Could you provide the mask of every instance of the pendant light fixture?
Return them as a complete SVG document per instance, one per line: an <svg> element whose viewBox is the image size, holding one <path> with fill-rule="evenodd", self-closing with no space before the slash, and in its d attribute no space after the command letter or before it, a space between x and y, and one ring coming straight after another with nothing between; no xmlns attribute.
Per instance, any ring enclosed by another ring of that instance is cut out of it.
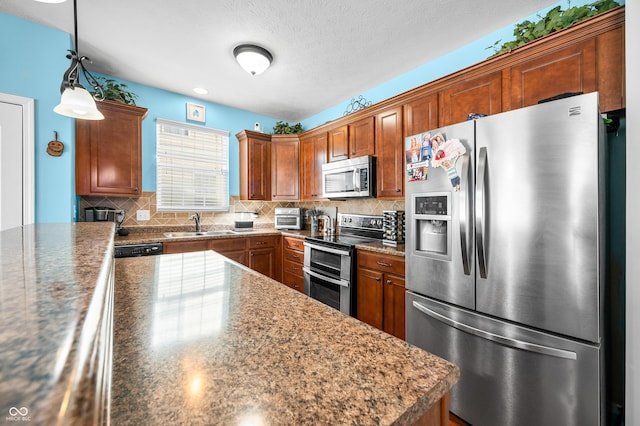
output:
<svg viewBox="0 0 640 426"><path fill-rule="evenodd" d="M102 101L104 98L104 93L102 87L85 67L82 61L91 60L85 56L80 56L78 48L77 9L77 0L73 0L74 16L74 44L75 50L69 50L69 54L65 56L71 60L71 65L64 74L60 89L61 93L61 102L53 109L56 113L78 119L91 120L98 120L105 119L103 115L97 108L95 100ZM86 90L80 82L80 69L87 81L98 94L93 96Z"/></svg>
<svg viewBox="0 0 640 426"><path fill-rule="evenodd" d="M270 65L273 59L273 57L270 52L263 48L255 45L247 44L243 44L236 47L233 52L235 58L243 69L252 75L258 75L265 71Z"/></svg>

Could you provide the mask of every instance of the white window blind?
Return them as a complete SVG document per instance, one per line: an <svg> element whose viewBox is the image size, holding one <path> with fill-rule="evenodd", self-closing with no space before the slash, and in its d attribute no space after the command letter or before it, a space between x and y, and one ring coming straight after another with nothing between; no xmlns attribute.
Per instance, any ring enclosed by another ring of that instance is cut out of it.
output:
<svg viewBox="0 0 640 426"><path fill-rule="evenodd" d="M156 142L157 168L157 188L156 197L158 211L229 211L229 167L228 154L229 132L225 131L166 120L158 118L156 122L157 136Z"/></svg>

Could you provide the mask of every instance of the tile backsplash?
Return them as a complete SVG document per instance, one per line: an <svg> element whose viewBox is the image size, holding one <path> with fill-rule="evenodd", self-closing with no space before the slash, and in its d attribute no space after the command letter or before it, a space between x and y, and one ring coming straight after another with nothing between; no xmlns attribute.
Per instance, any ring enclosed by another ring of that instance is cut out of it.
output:
<svg viewBox="0 0 640 426"><path fill-rule="evenodd" d="M250 213L255 212L258 216L253 219L256 226L274 224L274 212L276 207L301 207L307 209L332 206L337 207L339 213L356 213L382 215L383 210L404 210L404 201L386 201L374 199L356 199L341 201L299 202L257 201L240 200L238 196L231 196L230 201L230 207L229 212L201 212L201 224L206 228L214 225L227 226L232 226L235 220L250 219ZM138 198L128 198L94 197L84 196L80 198L80 208L79 221L84 221L84 208L89 207L107 207L124 210L125 216L122 227L189 225L193 223L188 218L195 212L157 212L156 207L156 192L145 192ZM136 210L149 210L151 219L144 221L136 221Z"/></svg>

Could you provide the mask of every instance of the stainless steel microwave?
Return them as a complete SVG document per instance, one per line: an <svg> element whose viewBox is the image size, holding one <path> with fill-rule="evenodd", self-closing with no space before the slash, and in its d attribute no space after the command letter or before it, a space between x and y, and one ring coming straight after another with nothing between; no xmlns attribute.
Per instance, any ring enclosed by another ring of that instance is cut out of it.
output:
<svg viewBox="0 0 640 426"><path fill-rule="evenodd" d="M375 197L376 186L375 179L376 174L375 161L375 157L371 156L364 156L328 163L322 165L322 176L323 198L339 198L337 199L360 197Z"/></svg>

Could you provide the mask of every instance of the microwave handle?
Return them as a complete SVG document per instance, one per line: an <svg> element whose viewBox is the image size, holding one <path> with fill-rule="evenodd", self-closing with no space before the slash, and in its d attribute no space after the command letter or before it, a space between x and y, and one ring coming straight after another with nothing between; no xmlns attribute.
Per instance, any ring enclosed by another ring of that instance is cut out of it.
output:
<svg viewBox="0 0 640 426"><path fill-rule="evenodd" d="M356 168L353 172L353 180L354 190L355 192L359 192L360 190L360 185L359 187L360 181L360 168Z"/></svg>

